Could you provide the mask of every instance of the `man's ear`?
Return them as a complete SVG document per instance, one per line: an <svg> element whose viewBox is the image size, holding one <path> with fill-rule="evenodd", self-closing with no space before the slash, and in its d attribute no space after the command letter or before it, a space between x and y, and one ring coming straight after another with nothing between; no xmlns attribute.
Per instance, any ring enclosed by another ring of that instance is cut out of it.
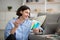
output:
<svg viewBox="0 0 60 40"><path fill-rule="evenodd" d="M19 12L22 14L22 11Z"/></svg>

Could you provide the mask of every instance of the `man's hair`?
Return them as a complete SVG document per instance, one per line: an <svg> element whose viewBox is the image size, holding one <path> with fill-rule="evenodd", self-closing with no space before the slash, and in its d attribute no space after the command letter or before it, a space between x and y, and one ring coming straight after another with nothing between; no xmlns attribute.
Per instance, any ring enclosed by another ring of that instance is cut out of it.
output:
<svg viewBox="0 0 60 40"><path fill-rule="evenodd" d="M17 9L16 15L20 17L21 16L23 15L19 12L22 11L29 9L30 11L30 8L28 6L24 5L23 5Z"/></svg>

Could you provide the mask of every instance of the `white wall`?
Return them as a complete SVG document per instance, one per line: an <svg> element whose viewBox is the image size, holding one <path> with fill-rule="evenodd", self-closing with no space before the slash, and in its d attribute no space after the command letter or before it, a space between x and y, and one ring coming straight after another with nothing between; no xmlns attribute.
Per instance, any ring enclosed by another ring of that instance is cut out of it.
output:
<svg viewBox="0 0 60 40"><path fill-rule="evenodd" d="M15 16L17 8L21 6L21 4L24 4L22 3L26 1L20 0L0 0L0 29L4 29L6 25L6 24L8 21L9 20L13 18L14 17L16 17L16 14ZM32 10L33 10L37 8L40 8L42 10L41 13L45 13L45 4L25 4L28 5L31 9ZM46 4L46 9L51 8L56 9L54 10L59 10L60 12L60 4ZM12 6L13 7L11 11L9 12L7 8L7 6ZM39 3L46 1L44 0L38 0L41 2ZM60 2L60 0L55 0L56 2ZM30 13L32 14L35 16L37 16L33 14L35 12ZM54 11L57 12L59 11ZM9 15L10 15L10 16L9 17Z"/></svg>
<svg viewBox="0 0 60 40"><path fill-rule="evenodd" d="M59 4L60 0L54 0L54 2L47 2L46 7L46 9L53 9L53 12L51 13L60 13L60 2Z"/></svg>
<svg viewBox="0 0 60 40"><path fill-rule="evenodd" d="M46 10L49 9L53 9L52 13L59 13L60 11L60 4L47 4L46 6Z"/></svg>
<svg viewBox="0 0 60 40"><path fill-rule="evenodd" d="M39 2L37 3L26 4L28 3L25 4L27 5L31 8L32 12L34 9L40 9L41 11L40 12L44 13L45 11L45 0L39 0ZM33 0L33 1L34 1L35 0Z"/></svg>
<svg viewBox="0 0 60 40"><path fill-rule="evenodd" d="M32 5L28 5L31 9L32 12L34 9L41 9L40 13L41 12L44 13L45 11L45 5L44 4L42 5L38 4L34 4ZM38 6L37 7L37 5L38 5Z"/></svg>
<svg viewBox="0 0 60 40"><path fill-rule="evenodd" d="M12 8L13 6L12 11L16 11L17 9L21 4L22 3L21 0L0 0L0 11L7 11L7 9L8 11L7 6L12 6Z"/></svg>
<svg viewBox="0 0 60 40"><path fill-rule="evenodd" d="M60 0L55 0L56 2L60 2Z"/></svg>
<svg viewBox="0 0 60 40"><path fill-rule="evenodd" d="M6 25L8 22L10 20L17 17L16 12L0 12L0 29L5 29Z"/></svg>
<svg viewBox="0 0 60 40"><path fill-rule="evenodd" d="M5 27L8 21L14 17L16 17L16 12L17 8L19 8L21 6L22 2L22 0L0 0L0 29L5 29ZM10 11L9 12L7 8L8 6L12 6L12 10Z"/></svg>

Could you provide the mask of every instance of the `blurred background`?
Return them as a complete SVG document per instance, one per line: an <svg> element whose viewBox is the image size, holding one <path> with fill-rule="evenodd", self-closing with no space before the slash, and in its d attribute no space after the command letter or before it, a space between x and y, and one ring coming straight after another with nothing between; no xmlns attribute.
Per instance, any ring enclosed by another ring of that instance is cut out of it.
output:
<svg viewBox="0 0 60 40"><path fill-rule="evenodd" d="M0 40L4 40L4 32L6 25L10 19L11 21L12 18L16 18L17 17L16 14L16 10L22 5L26 5L30 7L31 9L31 11L30 15L31 19L33 19L37 20L37 18L39 22L40 20L41 26L44 30L44 34L49 34L47 33L46 33L49 27L55 27L56 30L56 27L60 27L60 0L0 0ZM50 32L49 33L50 35Z"/></svg>

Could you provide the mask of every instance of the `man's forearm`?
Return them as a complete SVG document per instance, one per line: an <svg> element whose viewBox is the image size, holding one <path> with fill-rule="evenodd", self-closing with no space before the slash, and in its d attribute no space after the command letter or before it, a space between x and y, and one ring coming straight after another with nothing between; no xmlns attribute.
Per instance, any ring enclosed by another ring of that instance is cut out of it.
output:
<svg viewBox="0 0 60 40"><path fill-rule="evenodd" d="M35 28L37 29L33 29L34 34L35 33L39 33L39 29Z"/></svg>
<svg viewBox="0 0 60 40"><path fill-rule="evenodd" d="M15 26L10 32L10 34L14 34L17 29Z"/></svg>

